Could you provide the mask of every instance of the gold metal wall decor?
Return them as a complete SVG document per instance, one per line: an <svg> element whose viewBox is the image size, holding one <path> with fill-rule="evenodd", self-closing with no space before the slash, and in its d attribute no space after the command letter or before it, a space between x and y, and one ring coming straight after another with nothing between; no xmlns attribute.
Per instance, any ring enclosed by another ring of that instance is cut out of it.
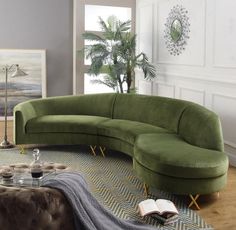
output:
<svg viewBox="0 0 236 230"><path fill-rule="evenodd" d="M189 21L189 17L187 16L188 12L182 5L175 5L171 10L168 16L165 24L164 37L166 46L170 54L175 56L179 55L184 51L187 44L187 40L189 39L190 28L189 30L190 25Z"/></svg>

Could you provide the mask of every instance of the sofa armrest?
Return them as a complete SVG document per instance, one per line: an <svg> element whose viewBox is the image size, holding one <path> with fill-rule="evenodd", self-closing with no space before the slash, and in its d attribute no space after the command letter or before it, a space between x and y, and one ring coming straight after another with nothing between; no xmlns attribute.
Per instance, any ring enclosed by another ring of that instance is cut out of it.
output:
<svg viewBox="0 0 236 230"><path fill-rule="evenodd" d="M196 104L192 104L185 109L182 115L179 123L179 127L178 134L186 141L191 144L204 148L216 150L224 152L224 144L222 131L221 124L220 120L217 114L201 106Z"/></svg>
<svg viewBox="0 0 236 230"><path fill-rule="evenodd" d="M31 119L37 116L37 115L36 111L31 102L24 102L19 104L14 107L14 143L17 144L20 137L22 135L26 134L25 129L26 123Z"/></svg>

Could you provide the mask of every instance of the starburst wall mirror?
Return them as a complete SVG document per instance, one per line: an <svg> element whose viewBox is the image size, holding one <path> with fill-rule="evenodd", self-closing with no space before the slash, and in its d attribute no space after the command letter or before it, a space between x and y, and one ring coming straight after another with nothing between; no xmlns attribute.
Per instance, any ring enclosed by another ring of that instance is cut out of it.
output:
<svg viewBox="0 0 236 230"><path fill-rule="evenodd" d="M175 5L171 10L167 18L165 25L164 36L166 47L171 55L175 55L173 56L180 55L185 49L187 44L187 40L189 39L190 28L189 30L190 25L189 21L189 17L187 16L188 12L184 7L180 5Z"/></svg>

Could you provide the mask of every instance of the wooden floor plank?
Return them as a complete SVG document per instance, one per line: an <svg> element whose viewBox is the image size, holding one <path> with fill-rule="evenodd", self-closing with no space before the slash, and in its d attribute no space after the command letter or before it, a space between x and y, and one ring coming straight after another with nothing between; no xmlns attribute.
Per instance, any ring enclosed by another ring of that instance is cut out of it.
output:
<svg viewBox="0 0 236 230"><path fill-rule="evenodd" d="M196 212L198 212L200 216L202 216L205 221L210 224L217 230L236 229L236 168L231 166L229 168L228 175L228 179L226 188L221 191L219 197L215 194L200 197L199 200L199 204L201 208L202 209Z"/></svg>
<svg viewBox="0 0 236 230"><path fill-rule="evenodd" d="M12 144L13 138L13 123L12 121L8 121L7 126L7 136L8 142L9 140ZM4 138L5 128L4 121L0 121L0 143L2 142Z"/></svg>

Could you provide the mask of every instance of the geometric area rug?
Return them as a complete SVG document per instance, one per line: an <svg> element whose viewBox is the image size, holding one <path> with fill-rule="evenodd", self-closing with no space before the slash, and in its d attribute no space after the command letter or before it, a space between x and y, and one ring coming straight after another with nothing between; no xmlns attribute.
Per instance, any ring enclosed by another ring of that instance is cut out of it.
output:
<svg viewBox="0 0 236 230"><path fill-rule="evenodd" d="M138 203L146 199L143 192L143 184L137 177L132 167L132 158L122 153L113 151L106 151L106 156L105 158L98 154L97 156L93 156L87 146L49 146L45 147L39 147L42 161L62 163L68 165L71 169L81 173L84 175L91 191L98 201L115 214L117 217L125 219L137 220L157 227L157 229L164 230L212 230L213 228L202 219L197 213L190 209L178 198L172 194L151 188L149 198L157 199L162 198L172 200L179 211L179 217L178 221L170 225L164 226L154 219L150 217L146 217L142 220L137 211ZM19 150L15 148L10 150L0 150L0 164L21 163L28 163L32 162L32 148L26 149L26 154L19 154Z"/></svg>

